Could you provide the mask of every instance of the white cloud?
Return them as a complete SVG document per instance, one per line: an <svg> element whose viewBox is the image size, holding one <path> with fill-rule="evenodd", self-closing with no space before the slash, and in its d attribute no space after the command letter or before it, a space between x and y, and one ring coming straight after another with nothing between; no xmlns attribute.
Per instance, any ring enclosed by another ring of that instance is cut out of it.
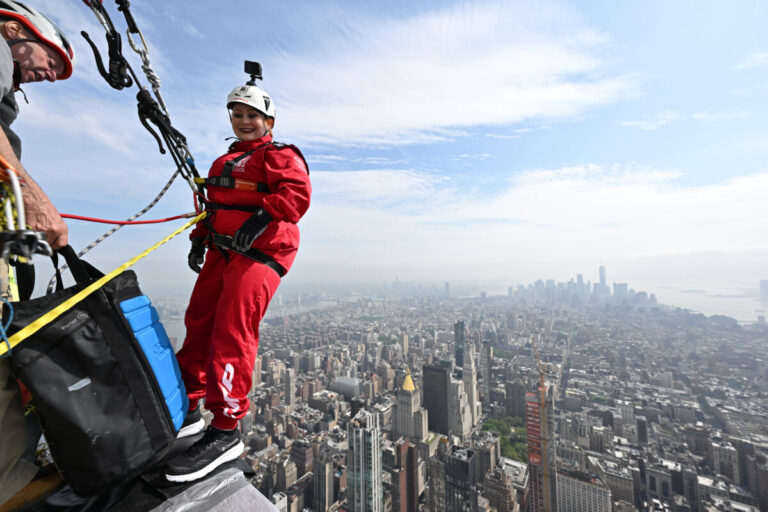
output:
<svg viewBox="0 0 768 512"><path fill-rule="evenodd" d="M348 158L343 156L336 155L320 154L316 153L309 157L309 163L333 163L344 162L348 160Z"/></svg>
<svg viewBox="0 0 768 512"><path fill-rule="evenodd" d="M376 143L389 144L421 143L456 138L454 131L476 126L509 124L533 118L569 117L604 104L615 102L634 94L636 79L630 76L611 76L602 55L607 38L595 32L567 8L546 2L532 6L524 3L491 1L459 4L408 18L358 16L353 27L327 35L326 45L309 54L285 56L271 71L282 129L290 132L292 138L319 143L364 144ZM296 80L295 76L313 77L309 80Z"/></svg>
<svg viewBox="0 0 768 512"><path fill-rule="evenodd" d="M489 153L477 153L471 154L467 153L463 153L450 158L450 160L457 161L480 161L489 159L495 156Z"/></svg>
<svg viewBox="0 0 768 512"><path fill-rule="evenodd" d="M520 138L520 135L509 135L503 134L489 133L485 135L485 136L489 138L502 139L507 139L507 140Z"/></svg>
<svg viewBox="0 0 768 512"><path fill-rule="evenodd" d="M751 69L761 67L768 67L768 53L765 52L761 53L755 53L747 56L742 59L736 64L733 67L734 70L740 70Z"/></svg>
<svg viewBox="0 0 768 512"><path fill-rule="evenodd" d="M130 153L136 142L136 123L115 122L115 119L125 119L137 115L132 110L134 106L127 105L123 108L113 103L108 105L99 99L92 98L88 101L59 97L55 104L47 97L40 93L29 105L25 105L19 119L18 126L35 130L49 130L53 133L72 134L76 132L78 136L98 141L102 147L124 154ZM104 113L110 111L110 116Z"/></svg>
<svg viewBox="0 0 768 512"><path fill-rule="evenodd" d="M739 111L725 112L698 112L690 114L684 114L674 111L666 111L655 116L637 121L626 121L619 123L622 126L638 128L644 130L656 130L673 123L691 119L699 121L722 121L749 117L747 113Z"/></svg>
<svg viewBox="0 0 768 512"><path fill-rule="evenodd" d="M511 134L487 133L485 136L489 138L502 139L515 139L520 138L521 134L524 134L549 128L549 125L538 125L540 126L530 127L517 128L511 131Z"/></svg>
<svg viewBox="0 0 768 512"><path fill-rule="evenodd" d="M721 112L717 113L709 112L698 112L691 115L691 118L696 120L711 121L717 121L737 119L742 119L748 117L748 113L741 111L734 111L732 112Z"/></svg>
<svg viewBox="0 0 768 512"><path fill-rule="evenodd" d="M677 172L644 168L586 165L569 168L534 170L510 177L505 187L482 193L466 189L450 178L404 170L314 173L314 204L302 225L303 238L302 257L316 265L342 268L364 264L390 270L407 279L445 279L452 273L468 278L500 276L516 265L523 267L548 262L598 261L602 258L619 259L714 251L768 250L768 243L756 234L768 232L768 209L762 193L768 186L768 173L745 176L709 185L686 187L677 184ZM346 251L342 242L346 239L355 250Z"/></svg>
<svg viewBox="0 0 768 512"><path fill-rule="evenodd" d="M639 121L625 121L620 123L622 126L633 127L645 130L654 130L659 129L673 122L683 119L683 117L679 112L668 111L660 114L654 117Z"/></svg>
<svg viewBox="0 0 768 512"><path fill-rule="evenodd" d="M198 39L204 39L205 35L196 27L189 23L183 23L181 26L183 31L188 34Z"/></svg>

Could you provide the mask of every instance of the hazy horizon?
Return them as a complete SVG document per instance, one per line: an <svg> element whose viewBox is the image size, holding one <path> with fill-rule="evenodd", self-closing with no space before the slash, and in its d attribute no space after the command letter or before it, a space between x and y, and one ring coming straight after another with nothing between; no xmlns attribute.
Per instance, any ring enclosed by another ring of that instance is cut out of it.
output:
<svg viewBox="0 0 768 512"><path fill-rule="evenodd" d="M674 295L709 308L717 303L699 299L731 287L752 287L768 277L768 166L768 86L768 4L705 1L692 6L665 2L536 3L491 1L366 4L347 2L254 5L230 2L242 14L233 20L230 10L174 0L131 7L145 37L174 125L186 135L201 172L227 147L230 134L224 103L225 94L248 78L241 70L245 58L263 63L265 87L277 106L276 139L299 145L309 162L314 191L311 209L301 222L302 248L284 284L382 281L497 281L506 286L546 279L566 281L580 273L594 283L600 263L608 267L608 283L625 282L664 297L663 287L706 291ZM78 33L85 28L103 49L103 31L87 7L42 0L34 4L52 16L72 38L79 63L72 78L57 84L29 84L15 128L24 141L23 163L62 212L122 220L148 204L175 169L140 125L135 110L135 88L114 92L98 74L90 50ZM145 287L190 289L196 276L186 268L186 233L136 266ZM110 269L162 238L179 224L125 227L87 256L99 268ZM192 210L191 193L180 181L145 218L159 218ZM70 220L71 244L79 250L109 227ZM141 63L126 44L123 50L137 72ZM48 277L50 265L39 259L39 275ZM122 16L109 4L113 19L122 26Z"/></svg>

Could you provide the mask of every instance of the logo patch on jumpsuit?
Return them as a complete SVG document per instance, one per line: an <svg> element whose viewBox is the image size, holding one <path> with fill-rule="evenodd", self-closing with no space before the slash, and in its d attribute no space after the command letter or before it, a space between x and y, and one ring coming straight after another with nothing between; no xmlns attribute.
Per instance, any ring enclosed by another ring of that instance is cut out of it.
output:
<svg viewBox="0 0 768 512"><path fill-rule="evenodd" d="M233 172L244 172L246 163L249 161L252 155L250 155L240 160L235 164L233 168Z"/></svg>
<svg viewBox="0 0 768 512"><path fill-rule="evenodd" d="M232 391L232 382L236 373L231 363L227 363L225 367L225 371L222 377L219 387L222 393L224 400L229 407L224 409L224 414L231 418L236 418L235 414L240 410L238 401L231 397L230 394Z"/></svg>
<svg viewBox="0 0 768 512"><path fill-rule="evenodd" d="M302 171L307 172L307 170L303 160L297 155L292 156L294 164L298 167L298 168L304 170Z"/></svg>

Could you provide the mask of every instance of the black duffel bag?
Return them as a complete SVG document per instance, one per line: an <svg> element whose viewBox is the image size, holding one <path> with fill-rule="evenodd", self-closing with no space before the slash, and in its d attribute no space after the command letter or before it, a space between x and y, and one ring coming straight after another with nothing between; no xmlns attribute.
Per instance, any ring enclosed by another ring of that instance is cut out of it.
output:
<svg viewBox="0 0 768 512"><path fill-rule="evenodd" d="M156 379L119 306L122 301L141 295L135 273L129 270L123 272L14 348L11 354L11 366L16 376L31 392L47 443L62 477L77 493L85 496L102 492L142 472L166 455L175 439L176 431ZM64 256L75 279L75 285L36 299L13 303L14 313L8 335L14 333L71 297L104 274L86 262L79 259L72 248L68 246L58 252Z"/></svg>

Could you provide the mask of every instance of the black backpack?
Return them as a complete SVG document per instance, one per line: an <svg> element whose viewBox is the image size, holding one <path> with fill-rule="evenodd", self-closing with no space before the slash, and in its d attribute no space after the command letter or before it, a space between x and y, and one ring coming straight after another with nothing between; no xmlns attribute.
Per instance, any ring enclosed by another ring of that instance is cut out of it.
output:
<svg viewBox="0 0 768 512"><path fill-rule="evenodd" d="M143 301L134 271L124 271L106 284L18 345L11 352L11 366L16 376L30 391L55 463L64 479L78 494L89 495L102 492L137 475L157 462L167 454L186 413L188 402L174 354L163 328L137 332L137 325L158 319L153 308L136 310L141 318L132 318L125 310L125 305ZM59 276L59 290L43 297L13 303L14 312L8 334L14 333L71 297L104 274L86 262L79 259L70 246L61 250L77 283L63 290ZM8 319L9 312L6 306L3 318Z"/></svg>

